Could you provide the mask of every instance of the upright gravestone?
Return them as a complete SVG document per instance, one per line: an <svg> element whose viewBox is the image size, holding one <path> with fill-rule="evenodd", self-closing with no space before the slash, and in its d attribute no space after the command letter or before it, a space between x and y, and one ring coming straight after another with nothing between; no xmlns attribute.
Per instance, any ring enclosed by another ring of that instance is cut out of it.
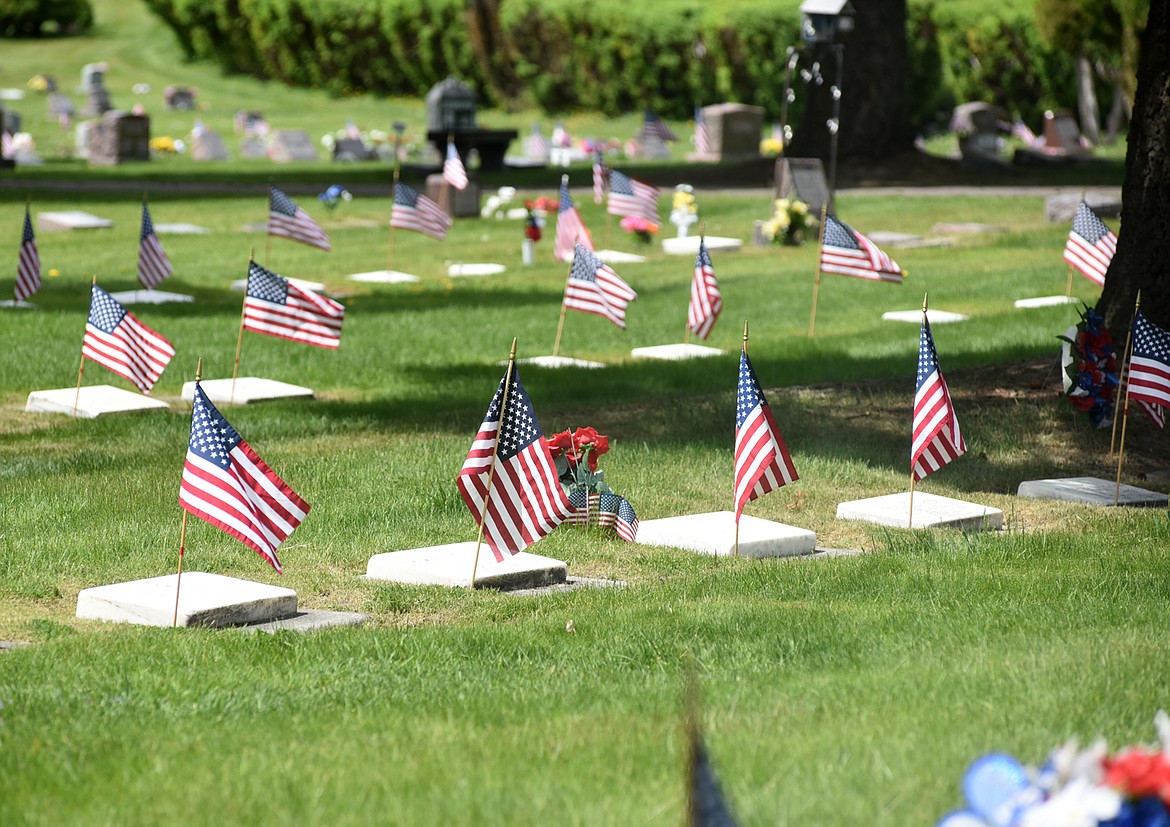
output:
<svg viewBox="0 0 1170 827"><path fill-rule="evenodd" d="M376 160L377 156L374 152L370 151L360 139L354 138L340 138L335 141L332 154L334 161L345 162L352 162Z"/></svg>
<svg viewBox="0 0 1170 827"><path fill-rule="evenodd" d="M1050 150L1062 154L1083 154L1089 152L1089 148L1083 143L1077 123L1068 111L1061 110L1056 112L1046 111L1044 118L1044 138L1046 147Z"/></svg>
<svg viewBox="0 0 1170 827"><path fill-rule="evenodd" d="M90 86L86 91L86 104L83 110L83 115L88 116L102 116L113 109L109 94L105 87L100 85Z"/></svg>
<svg viewBox="0 0 1170 827"><path fill-rule="evenodd" d="M187 87L167 87L164 93L164 100L167 109L171 111L190 111L196 108L195 91Z"/></svg>
<svg viewBox="0 0 1170 827"><path fill-rule="evenodd" d="M833 212L832 194L829 189L822 162L819 158L788 158L782 157L777 159L775 167L775 198L798 198L809 206L809 211L819 217L823 207L827 207L828 212Z"/></svg>
<svg viewBox="0 0 1170 827"><path fill-rule="evenodd" d="M193 132L191 137L192 149L192 158L196 161L227 161L229 157L224 141L217 131L204 128L196 132Z"/></svg>
<svg viewBox="0 0 1170 827"><path fill-rule="evenodd" d="M442 174L431 174L426 177L426 196L445 208L452 217L478 217L480 213L479 194L479 185L477 179L469 176L469 183L463 190L459 190L445 183Z"/></svg>
<svg viewBox="0 0 1170 827"><path fill-rule="evenodd" d="M271 160L282 163L302 161L315 161L319 159L318 154L308 133L303 130L276 130L273 134L272 146L268 153Z"/></svg>
<svg viewBox="0 0 1170 827"><path fill-rule="evenodd" d="M703 107L702 111L708 134L710 156L719 160L758 158L761 131L763 127L764 111L761 107L736 103L724 103Z"/></svg>
<svg viewBox="0 0 1170 827"><path fill-rule="evenodd" d="M66 95L62 93L54 92L48 95L47 102L47 111L49 116L55 119L60 120L64 118L70 118L74 115L75 109L72 100Z"/></svg>
<svg viewBox="0 0 1170 827"><path fill-rule="evenodd" d="M110 112L104 117L90 122L87 134L88 161L90 165L115 165L129 161L150 161L150 122L149 117L122 112Z"/></svg>

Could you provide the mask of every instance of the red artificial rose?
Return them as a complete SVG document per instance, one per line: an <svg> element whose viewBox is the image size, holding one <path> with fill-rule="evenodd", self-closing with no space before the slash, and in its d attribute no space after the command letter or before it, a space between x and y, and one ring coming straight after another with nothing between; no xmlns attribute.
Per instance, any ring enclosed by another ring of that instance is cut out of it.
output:
<svg viewBox="0 0 1170 827"><path fill-rule="evenodd" d="M588 468L592 472L596 472L599 456L605 453L609 450L608 436L597 433L594 427L578 428L573 435L574 442L581 453L587 453Z"/></svg>
<svg viewBox="0 0 1170 827"><path fill-rule="evenodd" d="M1133 749L1104 761L1106 783L1134 797L1158 796L1164 802L1170 805L1170 757L1162 752L1148 752L1137 749Z"/></svg>
<svg viewBox="0 0 1170 827"><path fill-rule="evenodd" d="M563 454L570 463L575 463L578 458L575 449L573 437L570 431L565 431L554 435L548 439L550 454L554 459Z"/></svg>

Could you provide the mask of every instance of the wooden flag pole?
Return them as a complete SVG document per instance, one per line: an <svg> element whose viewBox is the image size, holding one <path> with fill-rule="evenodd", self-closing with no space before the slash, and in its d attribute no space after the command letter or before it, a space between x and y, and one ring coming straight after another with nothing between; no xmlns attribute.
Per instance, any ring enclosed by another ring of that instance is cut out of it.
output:
<svg viewBox="0 0 1170 827"><path fill-rule="evenodd" d="M825 221L827 214L827 200L822 206L819 234L818 253L815 272L812 305L809 328L809 338L813 338L815 334L815 323L819 292L819 285L821 273L821 259L823 252L825 229Z"/></svg>
<svg viewBox="0 0 1170 827"><path fill-rule="evenodd" d="M1074 269L1070 264L1068 267L1066 290L1066 299L1070 299L1072 290Z"/></svg>
<svg viewBox="0 0 1170 827"><path fill-rule="evenodd" d="M1121 436L1118 448L1118 459L1116 480L1114 506L1118 505L1120 486L1120 481L1124 452L1124 447L1128 417L1130 383L1127 382L1122 413L1122 423ZM1136 298L1134 316L1135 319L1140 306L1140 289ZM1131 322L1131 339L1133 325ZM1123 365L1123 375L1125 368Z"/></svg>
<svg viewBox="0 0 1170 827"><path fill-rule="evenodd" d="M178 561L178 568L176 580L176 592L173 617L172 620L172 627L177 627L177 621L182 572L185 549L185 541L187 526L188 513L185 507L182 511L181 531ZM202 367L202 357L200 357L197 363L197 368L195 380L196 389L201 379Z"/></svg>
<svg viewBox="0 0 1170 827"><path fill-rule="evenodd" d="M913 502L915 486L914 459L912 454L911 460L910 475L909 509L907 529L912 528L913 510ZM928 293L924 293L923 308L922 307L923 321L925 325L927 318L927 307Z"/></svg>
<svg viewBox="0 0 1170 827"><path fill-rule="evenodd" d="M739 557L739 519L737 515L735 522L735 533L733 551L733 556ZM748 332L748 322L745 318L744 329L742 339L741 354L746 355L747 344L749 335ZM733 512L736 508L737 504L735 501L735 473L733 473Z"/></svg>
<svg viewBox="0 0 1170 827"><path fill-rule="evenodd" d="M396 164L393 178L392 209L391 222L389 226L389 233L387 259L387 272L392 271L392 264L394 248L394 226L392 222L393 214L393 200L395 196L399 179L399 168L396 158Z"/></svg>
<svg viewBox="0 0 1170 827"><path fill-rule="evenodd" d="M569 271L566 276L566 281L562 299L562 303L554 345L552 357L557 357L559 353L559 347L561 340L567 307L565 301L567 297L568 280L571 275L573 263L571 260L569 266ZM579 242L579 236L575 240L574 250Z"/></svg>
<svg viewBox="0 0 1170 827"><path fill-rule="evenodd" d="M86 359L84 352L84 338L83 341L83 348L80 361L78 378L75 396L75 402L73 407L72 416L76 418L79 404L80 390L82 385L82 381L84 366ZM96 286L97 278L96 273L92 275L92 286ZM92 302L92 289L91 291L91 304Z"/></svg>
<svg viewBox="0 0 1170 827"><path fill-rule="evenodd" d="M493 448L484 500L484 505L480 515L477 539L472 572L469 588L473 590L477 570L479 554L483 539L486 515L490 499L499 444L500 432L504 422L517 348L517 339L513 337L504 384L504 390L501 400L496 438Z"/></svg>
<svg viewBox="0 0 1170 827"><path fill-rule="evenodd" d="M1132 317L1122 361L1119 382L1126 385L1126 394L1128 394L1128 383L1127 379L1129 363L1132 357L1133 333L1134 324L1140 303L1140 289L1135 302L1135 309ZM1110 451L1110 457L1113 457L1117 431L1117 408L1115 403L1115 410L1113 418ZM1117 402L1121 401L1121 388L1120 383L1117 392Z"/></svg>

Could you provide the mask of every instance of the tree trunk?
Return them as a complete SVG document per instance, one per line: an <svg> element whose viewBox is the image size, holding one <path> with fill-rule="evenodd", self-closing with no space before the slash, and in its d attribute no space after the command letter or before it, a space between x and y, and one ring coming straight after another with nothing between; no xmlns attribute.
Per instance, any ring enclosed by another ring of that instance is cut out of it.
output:
<svg viewBox="0 0 1170 827"><path fill-rule="evenodd" d="M1080 55L1076 61L1076 80L1078 107L1078 114L1081 132L1089 142L1095 146L1100 145L1099 109L1094 87L1094 74L1092 66L1087 57Z"/></svg>
<svg viewBox="0 0 1170 827"><path fill-rule="evenodd" d="M843 61L837 155L842 158L857 157L881 158L909 150L913 144L909 102L906 0L869 0L857 4L853 31L838 35ZM798 69L808 69L818 58L824 83L804 83L797 74L793 87L798 98L804 97L805 111L800 124L794 128L793 140L784 154L793 157L818 157L828 162L832 132L827 125L833 116L832 86L838 82L838 65L831 47L818 51L809 48L802 56Z"/></svg>
<svg viewBox="0 0 1170 827"><path fill-rule="evenodd" d="M508 44L501 30L499 18L500 0L465 0L465 15L471 47L491 92L499 99L506 101L515 98L521 90L519 82L513 69L514 61Z"/></svg>
<svg viewBox="0 0 1170 827"><path fill-rule="evenodd" d="M1170 42L1170 0L1151 0L1147 26L1142 39L1133 112L1128 138L1122 199L1121 225L1116 252L1109 269L1099 306L1107 326L1117 340L1123 342L1129 328L1137 292L1141 290L1141 308L1148 318L1163 328L1170 329L1170 276L1166 273L1170 262L1170 88L1170 53L1165 44Z"/></svg>

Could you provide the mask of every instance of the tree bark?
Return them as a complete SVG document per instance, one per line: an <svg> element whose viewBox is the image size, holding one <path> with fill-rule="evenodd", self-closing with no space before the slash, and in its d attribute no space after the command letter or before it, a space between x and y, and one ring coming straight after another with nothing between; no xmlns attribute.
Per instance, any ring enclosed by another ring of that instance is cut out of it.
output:
<svg viewBox="0 0 1170 827"><path fill-rule="evenodd" d="M1094 74L1092 66L1087 57L1080 55L1076 61L1076 79L1078 106L1078 114L1081 132L1089 142L1095 146L1100 145L1099 108L1094 86Z"/></svg>
<svg viewBox="0 0 1170 827"><path fill-rule="evenodd" d="M843 65L837 154L841 158L858 157L877 158L890 156L912 148L914 135L910 122L906 0L869 0L854 4L856 11L853 31L838 35L837 42L842 45ZM832 86L837 82L838 65L831 49L809 49L803 54L798 68L808 69L818 57L824 82L805 84L798 75L793 85L796 95L805 99L804 114L784 155L794 157L817 157L828 161L831 135L827 124L833 115Z"/></svg>
<svg viewBox="0 0 1170 827"><path fill-rule="evenodd" d="M1103 313L1106 325L1117 341L1123 342L1130 325L1137 292L1141 290L1141 308L1149 319L1163 328L1170 329L1170 53L1165 44L1170 42L1170 0L1151 0L1148 20L1141 44L1135 99L1127 146L1122 201L1121 225L1116 252L1109 268L1098 309Z"/></svg>

